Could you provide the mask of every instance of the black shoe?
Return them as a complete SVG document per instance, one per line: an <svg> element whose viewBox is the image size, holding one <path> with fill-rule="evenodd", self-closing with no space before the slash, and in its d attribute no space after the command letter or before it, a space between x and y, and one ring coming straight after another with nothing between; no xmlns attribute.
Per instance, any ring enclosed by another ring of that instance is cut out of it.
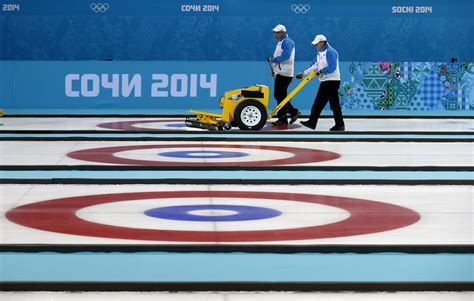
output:
<svg viewBox="0 0 474 301"><path fill-rule="evenodd" d="M316 126L316 124L311 122L310 120L306 120L308 121L304 121L300 122L300 124L308 128L315 130Z"/></svg>
<svg viewBox="0 0 474 301"><path fill-rule="evenodd" d="M301 113L298 111L297 111L292 115L290 115L290 119L289 123L292 124L301 116Z"/></svg>
<svg viewBox="0 0 474 301"><path fill-rule="evenodd" d="M330 131L345 131L345 125L336 125L331 128L330 127Z"/></svg>
<svg viewBox="0 0 474 301"><path fill-rule="evenodd" d="M279 120L272 122L273 127L274 126L287 127L288 125L288 123L280 120Z"/></svg>

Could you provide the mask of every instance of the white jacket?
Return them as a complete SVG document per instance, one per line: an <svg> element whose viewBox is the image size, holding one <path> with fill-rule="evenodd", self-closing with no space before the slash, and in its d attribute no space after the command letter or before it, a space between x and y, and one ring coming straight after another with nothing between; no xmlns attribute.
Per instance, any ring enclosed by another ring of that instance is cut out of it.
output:
<svg viewBox="0 0 474 301"><path fill-rule="evenodd" d="M328 44L324 48L319 51L317 56L312 62L309 68L306 69L303 74L305 77L312 71L321 73L318 78L321 82L325 81L334 80L340 80L339 61L339 56L336 50Z"/></svg>
<svg viewBox="0 0 474 301"><path fill-rule="evenodd" d="M273 64L274 72L283 76L293 77L294 73L295 49L294 42L286 35L277 43L273 56Z"/></svg>

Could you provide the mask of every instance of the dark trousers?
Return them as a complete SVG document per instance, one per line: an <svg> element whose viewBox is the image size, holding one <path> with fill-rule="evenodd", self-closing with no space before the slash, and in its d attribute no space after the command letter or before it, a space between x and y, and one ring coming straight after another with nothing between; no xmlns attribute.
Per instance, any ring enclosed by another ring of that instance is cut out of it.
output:
<svg viewBox="0 0 474 301"><path fill-rule="evenodd" d="M287 95L287 90L292 80L292 77L282 76L278 74L275 78L274 91L274 97L279 105L285 99ZM280 109L277 113L278 120L283 121L281 122L287 123L287 114L293 115L297 113L299 110L292 106L291 102L288 102L284 107Z"/></svg>
<svg viewBox="0 0 474 301"><path fill-rule="evenodd" d="M332 110L336 125L344 125L341 107L340 107L338 91L340 85L340 81L323 81L320 85L316 97L312 106L310 118L311 123L317 124L318 119L322 111L328 102L329 101L330 105L330 109Z"/></svg>

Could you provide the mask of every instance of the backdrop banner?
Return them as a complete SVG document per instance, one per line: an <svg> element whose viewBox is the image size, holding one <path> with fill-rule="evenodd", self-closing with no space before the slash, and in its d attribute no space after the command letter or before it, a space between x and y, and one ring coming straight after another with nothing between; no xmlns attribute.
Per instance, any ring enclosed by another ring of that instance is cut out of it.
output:
<svg viewBox="0 0 474 301"><path fill-rule="evenodd" d="M269 85L273 92L273 80L266 62L193 61L36 61L0 61L0 107L12 114L106 114L187 114L187 109L195 109L219 112L219 99L225 91L257 84ZM454 62L380 62L376 63L350 62L341 62L340 67L342 75L340 93L341 106L346 114L361 115L399 114L406 115L471 115L474 108L474 94L472 90L474 82L474 64ZM314 78L291 102L304 113L309 113L320 82ZM296 64L296 70L303 70L311 62L300 62ZM293 79L290 90L298 84L299 80ZM270 107L275 107L276 103L271 94Z"/></svg>
<svg viewBox="0 0 474 301"><path fill-rule="evenodd" d="M227 90L257 84L274 85L264 58L272 55L276 44L272 31L275 25L284 24L296 47L296 71L302 71L316 55L311 42L316 34L323 33L339 54L342 81L340 91L341 103L345 114L456 115L469 115L473 109L474 18L474 1L416 0L381 1L377 0L290 1L240 0L148 0L132 1L110 0L93 1L75 0L13 0L0 2L0 107L9 113L46 114L112 114L116 113L163 114L185 114L188 108L218 111L219 97ZM305 113L309 113L318 85L316 80L295 97L294 104ZM291 88L299 81L294 79Z"/></svg>

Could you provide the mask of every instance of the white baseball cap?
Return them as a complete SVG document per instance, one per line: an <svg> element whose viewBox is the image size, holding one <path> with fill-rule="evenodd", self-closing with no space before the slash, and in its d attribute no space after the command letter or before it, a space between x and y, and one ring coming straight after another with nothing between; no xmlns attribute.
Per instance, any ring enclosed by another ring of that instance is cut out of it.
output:
<svg viewBox="0 0 474 301"><path fill-rule="evenodd" d="M314 39L311 43L314 45L315 45L320 42L323 41L327 41L327 39L324 35L320 34L316 35Z"/></svg>
<svg viewBox="0 0 474 301"><path fill-rule="evenodd" d="M273 32L286 32L286 27L283 25L279 24L277 25L273 28Z"/></svg>

